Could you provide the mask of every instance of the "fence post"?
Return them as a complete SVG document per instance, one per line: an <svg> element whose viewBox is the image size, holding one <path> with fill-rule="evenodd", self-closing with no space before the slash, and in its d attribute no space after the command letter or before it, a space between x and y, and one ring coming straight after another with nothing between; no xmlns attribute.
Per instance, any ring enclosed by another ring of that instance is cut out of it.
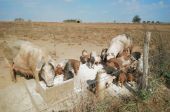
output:
<svg viewBox="0 0 170 112"><path fill-rule="evenodd" d="M139 88L143 89L146 89L148 85L148 72L149 66L148 62L149 56L149 45L151 34L151 32L146 32L146 34L144 38L144 42L143 57L143 69L142 84L140 85L141 87Z"/></svg>

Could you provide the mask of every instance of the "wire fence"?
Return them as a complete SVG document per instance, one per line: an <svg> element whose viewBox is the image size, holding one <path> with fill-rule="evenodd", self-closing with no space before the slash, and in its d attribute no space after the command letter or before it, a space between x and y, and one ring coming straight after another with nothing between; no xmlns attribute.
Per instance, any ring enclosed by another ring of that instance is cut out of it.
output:
<svg viewBox="0 0 170 112"><path fill-rule="evenodd" d="M157 42L155 43L159 43L159 45L157 44L156 50L151 49L151 55L149 55L149 77L154 78L165 72L169 71L170 69L170 57L169 59L170 52L169 45L163 43L169 42L169 41L165 39L164 41L163 38L160 44L160 40L156 40ZM83 86L87 84L84 84L82 82L80 88L75 88L81 91L77 92L75 92L75 89L74 89L70 91L65 90L65 92L60 94L63 94L63 96L68 96L63 99L59 101L55 101L55 98L53 101L49 101L53 103L47 104L48 108L42 110L38 110L38 111L43 112L48 110L52 110L53 111L58 110L59 107L68 106L72 106L71 110L73 111L74 107L77 107L75 106L80 105L81 102L86 101L89 99L89 95L95 97L96 97L96 95L90 92L89 94L89 91L86 87L84 90ZM103 77L99 80L95 79L88 85L94 85L98 82L104 82L110 79L111 77L108 75L107 75ZM106 91L107 88L105 88L98 91L97 90L98 94L99 94ZM120 69L116 71L112 74L115 74L121 71L123 69ZM159 36L155 36L161 38L160 33ZM169 38L169 34L165 35ZM151 44L153 40L154 42L155 40L156 39L152 39ZM68 104L68 102L69 100L71 104ZM88 91L88 93L84 93L87 91ZM110 97L113 97L111 94Z"/></svg>
<svg viewBox="0 0 170 112"><path fill-rule="evenodd" d="M61 107L65 106L63 107L71 106L73 107L79 105L81 101L88 101L89 97L89 95L94 95L92 96L96 97L95 94L91 93L90 94L88 93L84 93L90 90L85 91L87 90L84 91L83 86L84 84L82 83L81 87L83 87L78 89L80 90L77 94L74 89L70 91L69 89L69 91L65 90L65 93L61 93L64 95L62 96L68 96L59 101L56 101L57 98L52 101L50 101L51 103L46 105L49 105L47 106L49 107L42 110L38 110L36 107L36 110L40 111L38 112L43 112L49 110L47 111L51 110L55 110L54 111L59 109L60 105ZM156 61L158 60L160 56L164 56L164 57L168 58L168 57L170 54L170 53L165 53L167 54L159 54L153 55L149 57L149 62L150 68L149 66L150 74L158 74L161 68L155 64L154 64L156 59ZM95 85L98 81L102 82L106 81L111 77L109 76L104 76L106 77L103 77L99 80L95 80L88 85ZM108 88L104 88L101 90L97 91L98 93L99 94L103 92L106 92L104 91ZM170 61L166 61L166 62L163 63L165 64L169 64L170 62ZM116 74L119 71L121 71L121 69L115 72ZM113 97L111 94L110 97ZM71 109L73 109L72 107ZM72 104L69 104L70 103Z"/></svg>

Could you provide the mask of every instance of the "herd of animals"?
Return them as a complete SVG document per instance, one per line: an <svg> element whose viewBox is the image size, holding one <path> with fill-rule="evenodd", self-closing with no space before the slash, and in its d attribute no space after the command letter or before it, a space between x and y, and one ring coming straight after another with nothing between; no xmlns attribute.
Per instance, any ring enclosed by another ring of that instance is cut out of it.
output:
<svg viewBox="0 0 170 112"><path fill-rule="evenodd" d="M59 63L57 63L47 54L40 48L37 46L29 42L25 42L20 45L20 49L16 56L13 58L13 62L11 66L10 65L11 71L13 78L12 78L15 82L16 80L16 76L18 73L22 74L26 77L32 77L36 79L37 81L42 80L44 81L47 87L52 87L54 84L54 80L55 76L62 75L63 73L64 77L63 81L70 79L77 75L81 64L85 64L90 69L94 69L94 67L99 65L99 64L103 66L103 71L105 72L100 73L99 71L96 75L95 81L93 85L93 88L98 88L102 77L106 76L110 79L104 81L103 86L107 87L111 84L109 83L114 83L114 82L118 84L118 86L123 86L125 82L129 82L132 86L134 85L130 82L136 81L134 82L138 82L139 76L142 75L143 69L143 55L139 46L134 46L133 43L132 38L126 34L122 34L116 36L112 38L108 47L109 48L104 48L99 56L95 51L93 51L89 53L85 50L82 51L82 55L80 56L80 60L70 59L66 59Z"/></svg>

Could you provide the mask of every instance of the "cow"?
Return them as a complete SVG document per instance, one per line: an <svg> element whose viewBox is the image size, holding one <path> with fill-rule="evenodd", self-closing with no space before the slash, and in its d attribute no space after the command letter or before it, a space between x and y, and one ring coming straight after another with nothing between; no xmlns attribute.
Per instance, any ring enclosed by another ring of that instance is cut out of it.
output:
<svg viewBox="0 0 170 112"><path fill-rule="evenodd" d="M90 58L88 58L87 65L89 68L93 68L94 70L94 66L96 63L96 65L100 64L101 60L100 56L97 55L95 51L92 51L90 54Z"/></svg>
<svg viewBox="0 0 170 112"><path fill-rule="evenodd" d="M118 35L111 40L109 47L106 54L106 59L108 60L112 58L117 58L118 54L120 54L125 50L127 50L130 54L132 46L132 41L131 37L130 37L125 34L121 34L123 35Z"/></svg>
<svg viewBox="0 0 170 112"><path fill-rule="evenodd" d="M80 61L73 59L67 59L58 64L55 70L56 75L60 75L63 74L64 76L64 81L68 80L72 78L76 75L78 74L79 69L80 65Z"/></svg>
<svg viewBox="0 0 170 112"><path fill-rule="evenodd" d="M22 44L21 42L20 48L18 53L15 58L14 56L12 68L14 79L15 83L16 82L16 78L17 72L18 72L24 75L25 76L30 77L34 77L37 81L42 80L47 84L45 85L49 87L53 86L53 80L55 75L54 70L54 65L53 61L49 55L48 55L41 49L39 47L35 45L30 42L23 42Z"/></svg>

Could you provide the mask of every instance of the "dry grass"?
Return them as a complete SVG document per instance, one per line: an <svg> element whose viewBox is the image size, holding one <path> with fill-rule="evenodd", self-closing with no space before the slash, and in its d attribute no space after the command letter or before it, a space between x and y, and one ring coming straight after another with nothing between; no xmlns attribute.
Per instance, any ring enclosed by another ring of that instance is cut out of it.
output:
<svg viewBox="0 0 170 112"><path fill-rule="evenodd" d="M90 24L62 23L58 23L26 22L0 22L0 43L4 41L14 41L18 39L27 40L34 42L40 45L49 50L50 54L58 58L60 55L65 58L68 57L73 57L77 58L81 53L82 46L85 46L88 50L95 49L100 52L102 47L103 48L107 47L112 37L118 34L125 33L129 34L133 39L135 45L143 46L143 39L146 31L151 31L152 35L150 43L150 61L149 59L150 65L150 79L152 90L152 95L146 101L142 101L135 97L131 98L127 97L121 99L113 98L109 97L111 96L106 96L103 101L97 101L95 97L90 97L87 99L82 98L82 102L76 107L75 107L74 111L79 112L79 111L86 112L92 112L90 111L99 112L110 112L114 111L123 112L162 112L170 112L170 90L164 86L164 79L160 78L161 74L168 70L170 61L169 59L170 47L170 25L160 25L162 24L154 25L132 24L104 24L98 23L94 24ZM77 51L72 54L72 51L67 55L61 50L66 50L69 48L75 48ZM56 48L61 44L62 48L58 49ZM4 88L7 84L7 83L1 84ZM55 53L53 49L57 49L57 53ZM0 77L0 81L5 79ZM166 61L168 64L164 67ZM1 65L3 65L3 61L1 61ZM0 59L2 56L0 53ZM159 54L164 54L160 56ZM159 55L157 57L154 55ZM84 45L87 44L87 46Z"/></svg>

